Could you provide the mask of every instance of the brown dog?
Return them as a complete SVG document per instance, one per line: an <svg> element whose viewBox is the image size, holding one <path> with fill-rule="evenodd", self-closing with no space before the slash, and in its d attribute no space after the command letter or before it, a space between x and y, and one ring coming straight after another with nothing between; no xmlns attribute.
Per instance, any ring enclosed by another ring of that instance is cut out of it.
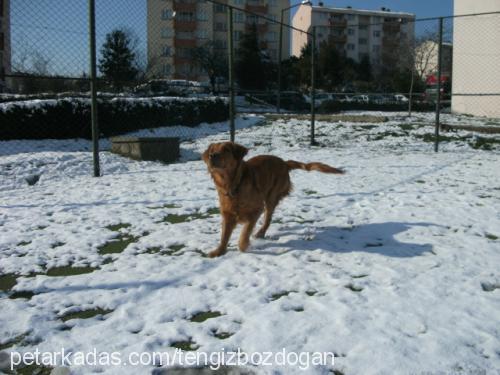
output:
<svg viewBox="0 0 500 375"><path fill-rule="evenodd" d="M325 173L344 174L342 170L317 162L307 164L291 160L285 161L275 156L265 155L256 156L247 161L242 160L249 150L243 146L230 142L212 143L202 156L215 183L219 197L222 219L222 232L220 245L213 251L209 253L210 258L222 255L227 251L227 246L231 235L237 223L244 224L239 241L239 251L245 251L249 245L249 238L260 215L265 210L264 224L256 234L256 238L263 238L269 226L274 210L280 201L289 194L292 188L288 171L295 169L302 169L308 171L316 170Z"/></svg>

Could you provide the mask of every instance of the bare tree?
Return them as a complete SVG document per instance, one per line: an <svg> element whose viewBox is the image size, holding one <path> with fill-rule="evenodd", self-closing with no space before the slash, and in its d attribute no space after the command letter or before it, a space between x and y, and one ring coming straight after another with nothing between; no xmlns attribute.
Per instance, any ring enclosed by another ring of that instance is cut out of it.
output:
<svg viewBox="0 0 500 375"><path fill-rule="evenodd" d="M217 52L215 48L215 43L211 41L206 43L202 46L195 48L192 53L192 57L196 65L198 65L202 70L206 72L209 78L212 89L212 92L215 92L215 85L217 77L225 76L227 72L227 65L226 59L224 55Z"/></svg>

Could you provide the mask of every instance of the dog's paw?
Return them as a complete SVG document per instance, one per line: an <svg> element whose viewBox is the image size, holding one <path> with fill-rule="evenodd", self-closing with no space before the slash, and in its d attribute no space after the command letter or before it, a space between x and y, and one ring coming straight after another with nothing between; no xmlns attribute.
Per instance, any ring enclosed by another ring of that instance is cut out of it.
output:
<svg viewBox="0 0 500 375"><path fill-rule="evenodd" d="M221 251L217 249L215 250L214 250L208 253L208 257L211 258L219 257L220 256L224 254L226 252L222 251Z"/></svg>

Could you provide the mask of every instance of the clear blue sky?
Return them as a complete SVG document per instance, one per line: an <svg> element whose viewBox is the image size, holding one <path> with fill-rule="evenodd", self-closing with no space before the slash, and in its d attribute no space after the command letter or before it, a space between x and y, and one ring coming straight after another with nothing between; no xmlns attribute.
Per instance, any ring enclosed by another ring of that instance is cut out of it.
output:
<svg viewBox="0 0 500 375"><path fill-rule="evenodd" d="M87 33L88 23L87 8L88 0L11 0L12 46L14 61L18 61L23 51L30 53L37 51L49 60L49 73L73 76L78 76L83 72L88 72L88 38ZM117 27L127 27L138 37L140 54L144 57L146 52L146 0L96 0L97 44L99 49L103 42L105 34ZM341 7L350 6L354 8L373 9L379 9L383 6L387 7L394 11L401 11L415 13L418 18L445 16L453 14L453 0L344 0L340 1L324 0L325 6L336 6ZM416 30L425 29L428 25L423 25ZM292 5L299 2L295 0L291 0Z"/></svg>

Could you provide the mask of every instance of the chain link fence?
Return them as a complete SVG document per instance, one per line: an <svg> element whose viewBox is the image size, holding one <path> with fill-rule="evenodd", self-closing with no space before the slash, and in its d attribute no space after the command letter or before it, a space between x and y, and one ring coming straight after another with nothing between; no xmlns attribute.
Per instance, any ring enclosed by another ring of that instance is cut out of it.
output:
<svg viewBox="0 0 500 375"><path fill-rule="evenodd" d="M310 145L315 143L315 115L348 111L394 111L409 114L423 111L430 114L429 123L436 123L436 135L443 123L439 111L453 111L480 116L498 117L500 52L496 42L500 12L459 17L415 19L413 15L390 12L375 12L369 16L349 9L334 12L305 4L290 4L287 0L266 1L186 0L120 0L112 2L101 0L76 0L69 2L54 0L3 0L1 18L2 29L0 93L0 155L9 162L22 154L69 152L88 152L97 144L101 151L110 149L109 137L120 135L159 137L178 137L185 140L217 132L228 132L227 139L233 139L240 122L234 119L237 113L277 113L310 116ZM291 14L305 12L309 8L323 15L315 25L301 23ZM93 35L95 30L96 60L96 77L91 77L91 51L89 44ZM92 132L92 81L95 89L98 131ZM89 13L95 12L95 29L89 28Z"/></svg>

